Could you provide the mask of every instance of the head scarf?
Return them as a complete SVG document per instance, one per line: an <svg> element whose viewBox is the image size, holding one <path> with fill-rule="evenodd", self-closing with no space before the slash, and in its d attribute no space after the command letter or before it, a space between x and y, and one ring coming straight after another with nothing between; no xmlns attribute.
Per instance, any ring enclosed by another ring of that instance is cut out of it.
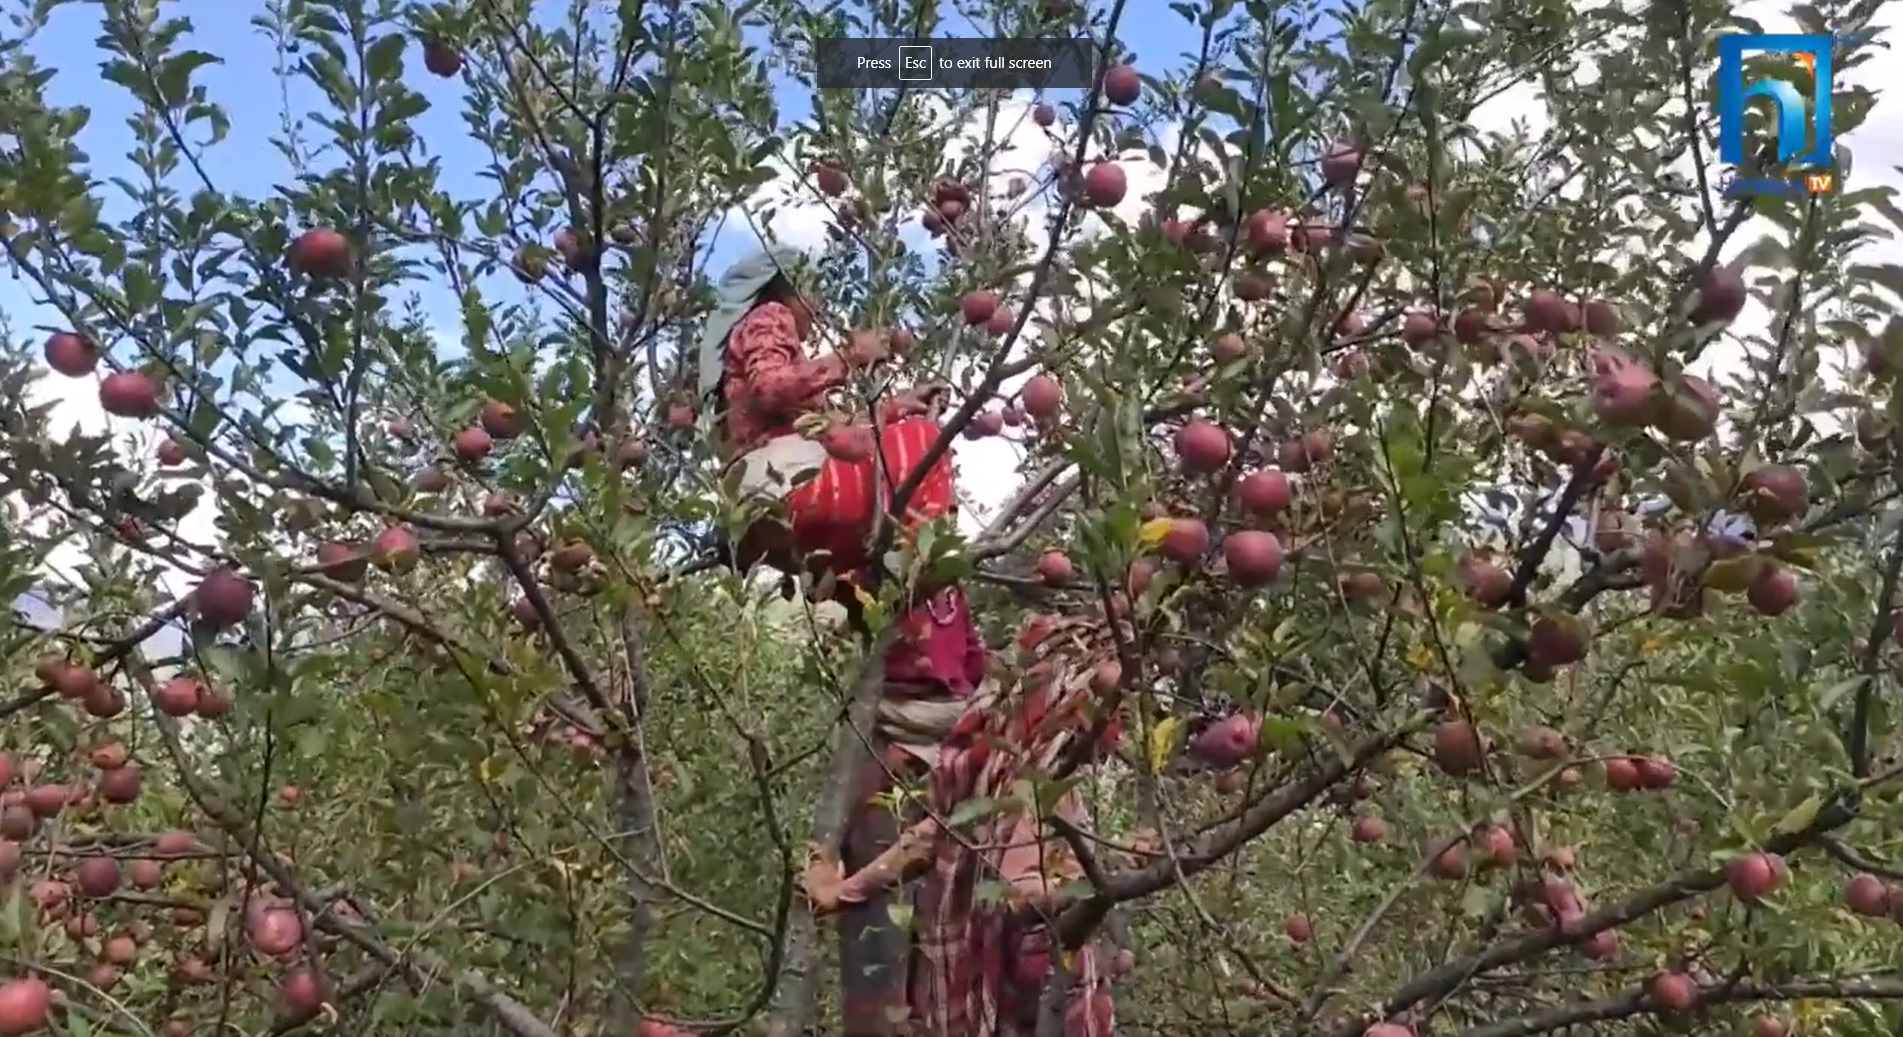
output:
<svg viewBox="0 0 1903 1037"><path fill-rule="evenodd" d="M736 263L726 271L716 286L717 299L715 309L708 319L701 338L698 359L698 398L705 403L712 401L719 391L725 366L725 346L731 332L753 307L762 291L781 274L795 281L809 261L805 253L789 246L778 245L766 248Z"/></svg>

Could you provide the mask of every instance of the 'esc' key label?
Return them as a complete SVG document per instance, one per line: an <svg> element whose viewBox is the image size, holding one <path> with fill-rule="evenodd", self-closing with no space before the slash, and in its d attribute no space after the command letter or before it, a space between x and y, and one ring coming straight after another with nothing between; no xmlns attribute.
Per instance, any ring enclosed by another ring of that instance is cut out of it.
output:
<svg viewBox="0 0 1903 1037"><path fill-rule="evenodd" d="M900 82L930 82L933 77L934 55L932 46L898 46L899 62L899 71L898 78Z"/></svg>

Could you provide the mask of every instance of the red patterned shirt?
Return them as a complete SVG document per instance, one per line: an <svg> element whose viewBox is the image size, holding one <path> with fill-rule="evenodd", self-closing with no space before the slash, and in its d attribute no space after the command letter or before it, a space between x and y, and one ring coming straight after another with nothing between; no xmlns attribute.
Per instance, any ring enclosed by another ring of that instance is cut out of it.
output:
<svg viewBox="0 0 1903 1037"><path fill-rule="evenodd" d="M808 358L792 310L782 303L768 301L755 306L733 329L727 343L721 393L726 408L722 422L728 447L734 457L755 449L774 437L793 433L795 420L820 406L822 394L843 384L848 370L836 353L817 360Z"/></svg>

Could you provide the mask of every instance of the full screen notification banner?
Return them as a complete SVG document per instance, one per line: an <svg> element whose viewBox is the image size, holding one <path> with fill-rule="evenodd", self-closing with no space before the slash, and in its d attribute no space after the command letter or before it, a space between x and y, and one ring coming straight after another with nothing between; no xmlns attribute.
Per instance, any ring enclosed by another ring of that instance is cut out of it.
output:
<svg viewBox="0 0 1903 1037"><path fill-rule="evenodd" d="M823 89L897 89L901 88L1013 90L1086 89L1092 84L1095 49L1088 39L1047 38L1027 39L958 38L825 38L816 42L817 86Z"/></svg>

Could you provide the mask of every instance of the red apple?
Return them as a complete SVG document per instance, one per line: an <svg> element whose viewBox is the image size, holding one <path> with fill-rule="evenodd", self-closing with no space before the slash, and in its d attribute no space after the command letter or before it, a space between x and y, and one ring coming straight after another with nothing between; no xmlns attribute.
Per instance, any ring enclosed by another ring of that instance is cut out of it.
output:
<svg viewBox="0 0 1903 1037"><path fill-rule="evenodd" d="M1292 492L1287 476L1279 470L1260 470L1244 476L1237 484L1237 498L1243 510L1252 515L1264 518L1273 516L1286 510L1292 504Z"/></svg>
<svg viewBox="0 0 1903 1037"><path fill-rule="evenodd" d="M75 332L61 331L50 335L44 346L44 358L50 368L63 376L76 378L88 375L96 370L100 358L98 346L89 338Z"/></svg>
<svg viewBox="0 0 1903 1037"><path fill-rule="evenodd" d="M1280 540L1273 533L1257 530L1239 530L1225 537L1222 544L1223 554L1229 576L1240 585L1248 587L1262 586L1274 580L1283 565L1285 552Z"/></svg>
<svg viewBox="0 0 1903 1037"><path fill-rule="evenodd" d="M1203 419L1192 419L1178 429L1174 438L1175 450L1185 469L1194 473L1209 474L1222 470L1231 458L1232 448L1230 436L1222 427Z"/></svg>
<svg viewBox="0 0 1903 1037"><path fill-rule="evenodd" d="M101 407L108 414L122 418L149 419L160 414L157 385L152 378L140 371L116 371L106 375L99 385L98 396Z"/></svg>
<svg viewBox="0 0 1903 1037"><path fill-rule="evenodd" d="M1330 145L1321 158L1320 169L1323 180L1331 186L1339 188L1352 184L1360 172L1362 157L1360 150L1352 141L1338 140Z"/></svg>
<svg viewBox="0 0 1903 1037"><path fill-rule="evenodd" d="M1141 94L1141 79L1132 65L1124 64L1109 69L1104 75L1102 81L1102 95L1109 104L1120 106L1127 106L1136 103Z"/></svg>
<svg viewBox="0 0 1903 1037"><path fill-rule="evenodd" d="M1249 759L1257 752L1260 735L1259 726L1256 720L1244 714L1235 714L1223 718L1210 725L1192 739L1187 747L1187 754L1212 767L1219 768L1233 767Z"/></svg>
<svg viewBox="0 0 1903 1037"><path fill-rule="evenodd" d="M203 685L198 679L186 675L176 675L155 688L151 695L154 706L159 712L172 717L183 717L197 712L203 692Z"/></svg>
<svg viewBox="0 0 1903 1037"><path fill-rule="evenodd" d="M461 51L448 42L438 39L433 39L425 42L423 46L424 67L432 74L442 78L452 78L461 72L463 61Z"/></svg>
<svg viewBox="0 0 1903 1037"><path fill-rule="evenodd" d="M378 568L395 572L406 571L415 565L420 556L420 547L415 534L405 525L391 525L379 532L371 543L371 560Z"/></svg>
<svg viewBox="0 0 1903 1037"><path fill-rule="evenodd" d="M1084 176L1083 194L1086 202L1093 207L1111 207L1121 203L1127 194L1128 184L1127 177L1121 166L1114 162L1100 162L1090 168Z"/></svg>
<svg viewBox="0 0 1903 1037"><path fill-rule="evenodd" d="M1175 562L1187 564L1199 560L1208 549L1210 541L1208 529L1201 520L1193 518L1173 518L1158 547L1163 556Z"/></svg>
<svg viewBox="0 0 1903 1037"><path fill-rule="evenodd" d="M47 1027L52 1002L52 991L46 983L37 977L28 976L0 982L0 1034L10 1037L32 1033Z"/></svg>
<svg viewBox="0 0 1903 1037"><path fill-rule="evenodd" d="M1020 392L1020 398L1025 412L1039 421L1048 421L1056 416L1062 404L1064 392L1056 380L1048 375L1040 374L1027 379Z"/></svg>
<svg viewBox="0 0 1903 1037"><path fill-rule="evenodd" d="M977 326L986 324L1000 308L996 295L988 291L973 291L965 294L960 301L960 312L967 325Z"/></svg>
<svg viewBox="0 0 1903 1037"><path fill-rule="evenodd" d="M1036 575L1048 585L1057 586L1069 583L1074 576L1074 568L1069 558L1062 551L1048 550L1041 556L1035 568Z"/></svg>
<svg viewBox="0 0 1903 1037"><path fill-rule="evenodd" d="M341 278L348 275L351 269L351 249L348 241L340 232L327 228L312 228L299 235L292 244L289 253L289 265L293 271L308 276L322 278Z"/></svg>
<svg viewBox="0 0 1903 1037"><path fill-rule="evenodd" d="M252 584L232 570L221 568L207 574L192 593L198 616L206 624L215 628L233 627L245 621L253 609L255 594Z"/></svg>

